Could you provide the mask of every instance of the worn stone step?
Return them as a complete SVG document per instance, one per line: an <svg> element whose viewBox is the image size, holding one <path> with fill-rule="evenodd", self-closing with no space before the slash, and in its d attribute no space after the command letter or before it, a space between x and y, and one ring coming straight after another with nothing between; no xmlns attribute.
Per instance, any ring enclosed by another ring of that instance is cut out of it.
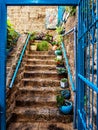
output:
<svg viewBox="0 0 98 130"><path fill-rule="evenodd" d="M35 55L29 54L25 56L27 57L25 58L33 59L37 59L46 60L55 59L55 55Z"/></svg>
<svg viewBox="0 0 98 130"><path fill-rule="evenodd" d="M33 59L26 59L26 63L29 64L34 65L38 64L43 65L41 64L46 65L44 64L49 65L55 65L56 64L54 60L45 60Z"/></svg>
<svg viewBox="0 0 98 130"><path fill-rule="evenodd" d="M60 81L58 80L52 80L48 78L44 79L36 78L26 78L22 79L24 87L25 86L33 86L31 87L35 86L48 87L55 87L60 86Z"/></svg>
<svg viewBox="0 0 98 130"><path fill-rule="evenodd" d="M30 65L26 64L25 66L25 70L33 71L37 70L41 70L48 71L46 70L52 71L56 70L56 65L42 65L44 64L40 65L32 65L28 64Z"/></svg>
<svg viewBox="0 0 98 130"><path fill-rule="evenodd" d="M33 86L34 87L30 86L24 86L26 87L21 87L19 88L19 92L24 94L25 93L33 93L31 94L36 93L42 93L43 92L47 93L51 93L54 94L52 93L56 94L59 93L62 89L62 88L57 86L55 87L47 87Z"/></svg>
<svg viewBox="0 0 98 130"><path fill-rule="evenodd" d="M24 107L19 107L15 108L14 112L13 113L13 120L14 118L13 122L18 121L16 120L23 122L28 122L28 121L32 122L37 121L35 122L44 121L48 122L46 121L59 122L63 122L67 123L72 122L73 118L73 112L67 115L65 115L61 113L60 113L58 108L53 106L54 107L50 106L45 106L33 107L27 106L29 107L26 107L22 108Z"/></svg>
<svg viewBox="0 0 98 130"><path fill-rule="evenodd" d="M40 55L54 55L54 51L27 51L26 54L27 54Z"/></svg>
<svg viewBox="0 0 98 130"><path fill-rule="evenodd" d="M52 72L48 71L25 71L24 74L24 78L42 78L40 79L46 78L50 78L52 80L57 79L58 80L62 78L60 77L62 76L58 75L56 71L50 71ZM62 77L66 77L67 79L67 73L65 73Z"/></svg>
<svg viewBox="0 0 98 130"><path fill-rule="evenodd" d="M16 101L16 106L24 107L27 106L31 106L35 107L39 106L43 105L42 106L46 105L51 106L56 106L57 105L56 100L56 95L52 93L46 92L42 91L44 92L39 93L31 92L30 91L26 93L21 93L21 97L19 96Z"/></svg>
<svg viewBox="0 0 98 130"><path fill-rule="evenodd" d="M24 122L26 123L22 122L18 122L18 121L15 123L11 123L7 128L7 130L12 130L10 129L15 130L73 130L73 123L67 123L67 124L60 122L54 122L56 123L50 122L32 122L34 123L30 122Z"/></svg>

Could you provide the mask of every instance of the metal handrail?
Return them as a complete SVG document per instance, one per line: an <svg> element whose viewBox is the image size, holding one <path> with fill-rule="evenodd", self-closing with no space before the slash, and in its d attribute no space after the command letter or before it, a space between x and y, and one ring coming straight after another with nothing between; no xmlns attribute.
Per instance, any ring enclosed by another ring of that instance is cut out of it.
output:
<svg viewBox="0 0 98 130"><path fill-rule="evenodd" d="M74 93L76 89L75 88L73 81L71 72L70 67L69 65L67 56L64 44L62 41L62 49L64 56L65 61L66 63L66 67L68 71L68 75L70 79L70 81L72 88L72 89Z"/></svg>
<svg viewBox="0 0 98 130"><path fill-rule="evenodd" d="M30 36L30 34L28 34L28 36L26 40L25 44L23 48L20 56L15 70L14 75L13 73L12 79L10 83L9 88L12 88L13 85L17 74L22 60L25 52L26 48L27 47Z"/></svg>
<svg viewBox="0 0 98 130"><path fill-rule="evenodd" d="M72 77L72 74L70 69L70 65L69 65L67 56L64 44L64 42L62 42L62 49L64 56L64 60L65 58L66 65L68 72L68 74L72 88L73 92L75 92L76 91ZM62 36L66 36L67 35L75 30L73 27L72 29L62 35Z"/></svg>
<svg viewBox="0 0 98 130"><path fill-rule="evenodd" d="M74 110L74 115L73 119L74 117L73 126L75 130L77 128L77 124L76 120L77 116L77 95L76 90L77 92L77 86L76 88L77 84L77 27L75 27L73 28L64 34L62 35L65 36L73 32L74 32L74 50L75 64L75 81L73 82L72 74L70 69L70 65L69 65L67 56L64 44L64 42L62 42L62 49L64 56L66 65L68 72L68 74L72 88L72 89L74 93L74 107L75 105Z"/></svg>

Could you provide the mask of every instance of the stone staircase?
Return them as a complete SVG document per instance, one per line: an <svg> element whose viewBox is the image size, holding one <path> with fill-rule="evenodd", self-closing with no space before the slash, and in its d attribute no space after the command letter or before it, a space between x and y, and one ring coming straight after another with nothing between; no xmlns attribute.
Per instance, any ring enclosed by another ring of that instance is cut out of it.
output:
<svg viewBox="0 0 98 130"><path fill-rule="evenodd" d="M22 80L22 84L19 88L20 93L16 100L16 106L14 111L12 114L12 120L10 124L7 129L8 130L73 130L72 125L73 116L72 113L68 115L65 115L59 112L56 102L56 94L57 96L59 90L61 90L60 85L60 78L57 73L56 71L56 67L54 59L55 57L54 52L50 51L45 51L41 52L37 51L28 51L25 56L26 60L25 68L23 78L20 80Z"/></svg>

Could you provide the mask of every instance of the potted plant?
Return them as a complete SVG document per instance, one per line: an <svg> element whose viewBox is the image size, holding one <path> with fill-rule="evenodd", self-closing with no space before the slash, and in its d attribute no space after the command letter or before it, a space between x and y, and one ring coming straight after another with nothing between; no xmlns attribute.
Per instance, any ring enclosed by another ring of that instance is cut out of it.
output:
<svg viewBox="0 0 98 130"><path fill-rule="evenodd" d="M46 41L41 41L41 42L37 44L37 51L48 51L49 47L49 43Z"/></svg>
<svg viewBox="0 0 98 130"><path fill-rule="evenodd" d="M56 51L55 49L55 54L56 56L61 55L62 55L61 47L57 47Z"/></svg>
<svg viewBox="0 0 98 130"><path fill-rule="evenodd" d="M64 74L68 71L63 67L59 67L61 68L57 68L58 75L59 74Z"/></svg>
<svg viewBox="0 0 98 130"><path fill-rule="evenodd" d="M64 114L68 114L72 112L72 107L73 109L72 104L72 102L67 100L65 100L65 98L61 95L57 95L56 100L57 100L57 104L59 108L60 112L62 112Z"/></svg>
<svg viewBox="0 0 98 130"><path fill-rule="evenodd" d="M52 41L51 43L53 47L52 48L53 52L54 51L58 48L57 47L56 41Z"/></svg>
<svg viewBox="0 0 98 130"><path fill-rule="evenodd" d="M68 82L67 78L62 78L60 82L61 87L63 88L68 87Z"/></svg>
<svg viewBox="0 0 98 130"><path fill-rule="evenodd" d="M57 67L58 67L64 64L62 59L57 57L55 59Z"/></svg>
<svg viewBox="0 0 98 130"><path fill-rule="evenodd" d="M33 43L31 44L30 45L30 50L35 51L37 50L37 45Z"/></svg>
<svg viewBox="0 0 98 130"><path fill-rule="evenodd" d="M34 42L36 36L36 32L32 32L30 36L30 43Z"/></svg>
<svg viewBox="0 0 98 130"><path fill-rule="evenodd" d="M61 94L65 99L69 99L71 95L70 92L70 90L66 90L68 89L64 90L61 90Z"/></svg>
<svg viewBox="0 0 98 130"><path fill-rule="evenodd" d="M63 105L59 107L59 109L63 114L67 114L71 113L73 108L72 103L71 101L67 100L65 101L64 101Z"/></svg>

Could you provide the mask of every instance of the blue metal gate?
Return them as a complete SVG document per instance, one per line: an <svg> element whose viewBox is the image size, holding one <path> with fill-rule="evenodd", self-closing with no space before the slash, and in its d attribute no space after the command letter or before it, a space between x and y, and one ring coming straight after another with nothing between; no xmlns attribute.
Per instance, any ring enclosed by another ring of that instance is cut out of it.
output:
<svg viewBox="0 0 98 130"><path fill-rule="evenodd" d="M98 130L98 0L80 0L79 4L78 23L78 45L77 54L78 52L77 61L77 67L78 65L77 72L77 113L77 126L78 130Z"/></svg>

